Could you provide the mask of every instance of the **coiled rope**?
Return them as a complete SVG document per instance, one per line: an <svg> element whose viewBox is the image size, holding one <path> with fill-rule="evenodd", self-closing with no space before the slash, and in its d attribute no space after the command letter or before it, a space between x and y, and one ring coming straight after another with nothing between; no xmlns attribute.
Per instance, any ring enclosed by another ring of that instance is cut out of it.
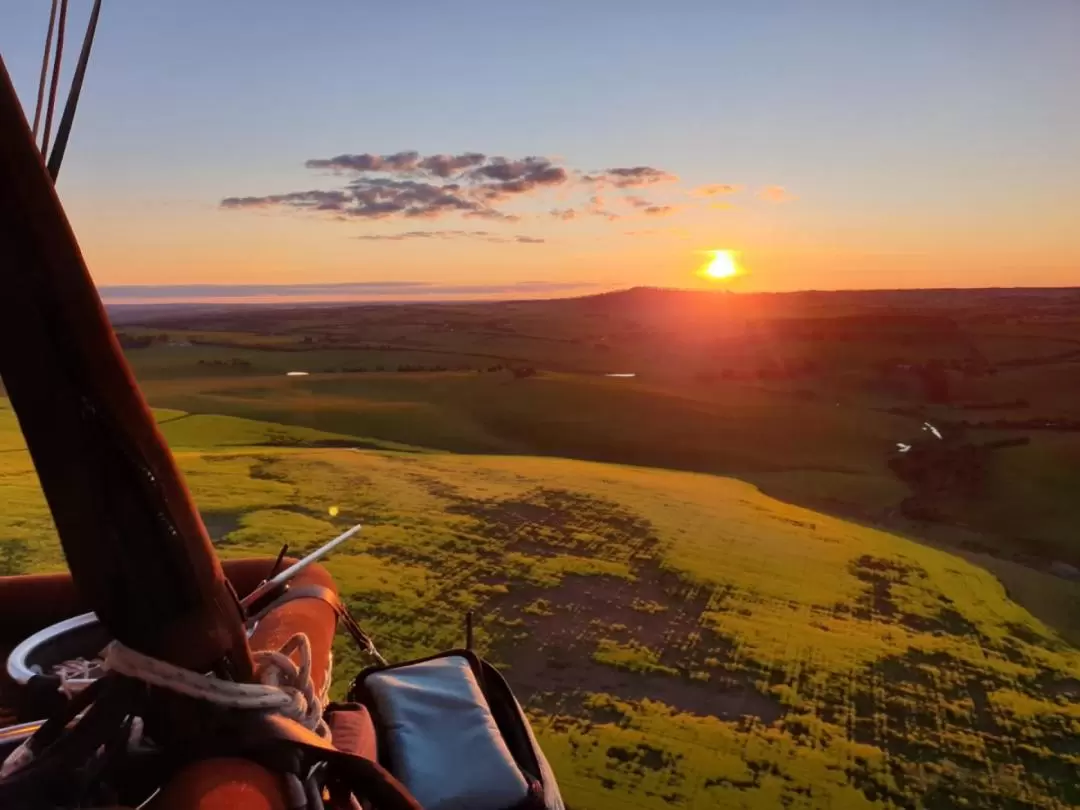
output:
<svg viewBox="0 0 1080 810"><path fill-rule="evenodd" d="M328 699L329 681L328 676L320 693L315 694L311 673L311 644L306 634L296 633L280 649L253 652L257 684L237 683L198 673L146 655L115 641L106 648L104 669L143 681L151 685L226 708L273 712L298 722L324 739L330 740L331 731L323 716L323 708ZM289 656L298 652L299 666Z"/></svg>
<svg viewBox="0 0 1080 810"><path fill-rule="evenodd" d="M315 694L311 673L311 644L306 634L296 633L279 649L253 652L257 684L237 683L198 673L146 655L115 641L111 642L105 652L103 668L148 684L225 708L276 713L293 720L331 742L331 731L323 716L324 707L328 700L330 678L328 673L320 693ZM0 766L0 778L7 777L30 763L34 758L29 739L8 756ZM299 666L289 656L298 652Z"/></svg>

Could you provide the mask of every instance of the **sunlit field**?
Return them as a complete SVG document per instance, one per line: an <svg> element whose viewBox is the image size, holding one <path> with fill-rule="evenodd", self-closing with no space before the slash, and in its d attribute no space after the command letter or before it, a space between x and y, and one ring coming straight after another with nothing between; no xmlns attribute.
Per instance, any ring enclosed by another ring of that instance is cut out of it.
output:
<svg viewBox="0 0 1080 810"><path fill-rule="evenodd" d="M366 523L359 538L327 562L344 596L387 656L399 660L462 644L465 612L476 611L479 649L502 666L533 717L572 806L594 808L947 806L1064 808L1080 801L1074 776L1080 763L1080 654L1007 596L1002 584L983 568L924 545L771 499L744 482L708 475L554 459L352 449L343 435L251 420L165 411L158 413L222 557L309 551L355 521ZM61 569L63 563L41 495L9 409L0 412L0 473L8 500L0 520L0 563L5 573ZM336 652L337 691L364 660L343 641Z"/></svg>

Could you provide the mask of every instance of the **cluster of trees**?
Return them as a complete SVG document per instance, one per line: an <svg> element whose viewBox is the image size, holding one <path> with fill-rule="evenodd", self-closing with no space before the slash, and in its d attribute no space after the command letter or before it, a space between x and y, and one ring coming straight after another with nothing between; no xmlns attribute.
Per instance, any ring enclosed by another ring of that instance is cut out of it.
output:
<svg viewBox="0 0 1080 810"><path fill-rule="evenodd" d="M1027 399L1019 398L1015 400L999 402L973 403L963 404L958 407L964 410L994 410L1021 409L1030 407L1030 403Z"/></svg>
<svg viewBox="0 0 1080 810"><path fill-rule="evenodd" d="M889 460L888 466L897 477L911 487L913 494L900 504L901 512L908 517L919 520L942 521L946 520L944 512L938 505L952 495L958 494L969 497L976 495L985 480L990 449L968 443L925 442L915 446L907 453L897 455Z"/></svg>
<svg viewBox="0 0 1080 810"><path fill-rule="evenodd" d="M442 365L402 364L395 366L388 366L384 364L379 364L371 367L363 366L352 366L327 370L333 372L358 373L372 373L395 372L407 373L428 372L464 371L471 370L467 367L450 367Z"/></svg>
<svg viewBox="0 0 1080 810"><path fill-rule="evenodd" d="M818 361L809 358L781 360L775 363L754 368L736 368L726 367L711 371L702 371L695 375L697 382L712 383L720 381L787 380L795 379L820 373L822 367Z"/></svg>
<svg viewBox="0 0 1080 810"><path fill-rule="evenodd" d="M908 517L921 520L946 521L945 510L938 505L957 495L970 498L978 495L986 480L990 457L994 452L1030 444L1030 437L1020 436L999 439L980 444L957 440L948 441L928 440L917 443L908 452L898 454L889 459L888 466L897 477L911 487L913 494L900 504L901 511ZM950 436L962 436L964 423L949 423Z"/></svg>
<svg viewBox="0 0 1080 810"><path fill-rule="evenodd" d="M124 332L116 332L116 337L122 349L138 349L147 348L155 344L159 345L168 343L169 339L168 335L163 333L152 335L134 335Z"/></svg>
<svg viewBox="0 0 1080 810"><path fill-rule="evenodd" d="M211 360L203 359L198 360L196 364L204 366L239 368L249 368L253 366L250 361L240 358L232 358L230 359L215 359Z"/></svg>
<svg viewBox="0 0 1080 810"><path fill-rule="evenodd" d="M381 364L370 367L364 366L350 366L327 370L333 372L356 373L381 373L388 372L411 373L425 372L429 373L455 371L472 371L480 373L495 373L507 370L507 366L500 364L482 368L478 368L467 366L449 366L438 364L429 365L421 364L400 364L396 366L389 366Z"/></svg>
<svg viewBox="0 0 1080 810"><path fill-rule="evenodd" d="M1021 420L1015 419L1003 419L975 422L965 420L955 423L967 428L1010 430L1045 430L1065 432L1080 432L1080 420L1062 417L1063 418L1045 419L1034 418Z"/></svg>
<svg viewBox="0 0 1080 810"><path fill-rule="evenodd" d="M964 361L952 361L948 362L937 359L932 359L923 364L907 362L901 358L888 358L875 363L874 367L883 383L894 382L910 376L918 380L924 399L930 404L946 404L951 401L952 395L949 372L956 369L956 364Z"/></svg>
<svg viewBox="0 0 1080 810"><path fill-rule="evenodd" d="M959 326L952 318L930 315L877 313L872 315L856 315L827 318L782 318L769 321L766 326L773 335L784 338L817 342L825 341L873 343L897 343L901 345L924 344L953 339L960 330Z"/></svg>

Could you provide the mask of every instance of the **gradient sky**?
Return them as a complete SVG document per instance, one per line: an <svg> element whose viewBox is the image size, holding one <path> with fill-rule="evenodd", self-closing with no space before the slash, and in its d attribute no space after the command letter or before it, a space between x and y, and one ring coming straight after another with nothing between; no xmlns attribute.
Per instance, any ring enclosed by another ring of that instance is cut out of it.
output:
<svg viewBox="0 0 1080 810"><path fill-rule="evenodd" d="M347 283L421 281L444 285L515 283L696 286L705 249L735 248L748 272L734 287L769 290L933 286L1061 285L1080 281L1080 1L968 0L729 2L718 0L549 0L544 3L335 0L188 0L172 3L106 0L87 80L59 188L96 279L103 285ZM521 217L512 223L445 215L430 219L304 211L268 201L222 208L222 200L345 188L359 175L304 168L307 160L406 151L427 155L544 156L567 171L567 181L517 194L498 210ZM47 0L5 0L0 49L25 105L32 109L48 11ZM639 165L679 178L629 189L579 174ZM90 0L73 0L66 64L73 63ZM709 197L694 191L710 184L730 184L738 190ZM440 231L439 237L379 239L415 231ZM552 208L576 210L573 221L550 216Z"/></svg>

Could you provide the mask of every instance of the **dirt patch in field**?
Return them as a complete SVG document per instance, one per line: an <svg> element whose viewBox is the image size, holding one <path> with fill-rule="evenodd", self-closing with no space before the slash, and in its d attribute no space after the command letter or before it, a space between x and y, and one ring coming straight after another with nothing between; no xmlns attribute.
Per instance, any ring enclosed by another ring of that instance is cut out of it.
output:
<svg viewBox="0 0 1080 810"><path fill-rule="evenodd" d="M215 544L221 542L231 533L240 528L244 511L239 510L235 511L225 511L203 512L201 516L209 537Z"/></svg>
<svg viewBox="0 0 1080 810"><path fill-rule="evenodd" d="M248 476L254 480L283 481L288 481L287 476L273 469L277 464L277 460L272 457L260 456L256 458L256 463L251 466Z"/></svg>
<svg viewBox="0 0 1080 810"><path fill-rule="evenodd" d="M563 490L538 488L519 499L501 500L482 500L462 499L448 508L449 512L474 518L482 524L482 531L487 537L501 541L519 551L546 556L556 553L567 553L613 560L650 559L656 557L659 540L652 525L646 520L618 503Z"/></svg>
<svg viewBox="0 0 1080 810"><path fill-rule="evenodd" d="M603 693L627 700L654 699L685 712L728 719L753 714L769 724L783 715L779 703L755 690L751 674L725 670L730 661L731 644L701 624L701 615L712 595L709 589L691 585L654 564L637 566L634 582L613 577L566 575L557 587L517 586L488 606L500 617L524 623L499 645L496 652L523 699L549 711L564 711L589 693ZM601 641L641 651L648 658L644 672L595 660ZM529 609L542 603L542 613Z"/></svg>
<svg viewBox="0 0 1080 810"><path fill-rule="evenodd" d="M1045 672L1035 680L1033 687L1055 697L1061 697L1071 701L1080 701L1080 679L1068 677L1062 678L1055 673Z"/></svg>
<svg viewBox="0 0 1080 810"><path fill-rule="evenodd" d="M460 500L459 492L455 486L441 479L432 476L414 472L410 472L408 476L410 480L417 484L429 494L435 497L442 499L456 501Z"/></svg>
<svg viewBox="0 0 1080 810"><path fill-rule="evenodd" d="M986 673L946 653L927 653L912 649L901 655L887 656L868 666L855 686L852 696L853 713L849 728L854 741L878 746L892 753L916 760L921 757L938 755L929 753L913 743L912 736L932 738L945 720L940 708L943 703L969 703L971 727L983 733L1000 733L988 697L988 689L1005 688L1005 683L987 680ZM953 685L945 687L941 676L948 672ZM889 689L884 692L879 688L888 683ZM912 695L920 695L920 699L912 700Z"/></svg>
<svg viewBox="0 0 1080 810"><path fill-rule="evenodd" d="M694 583L662 565L662 543L650 522L621 504L562 490L540 487L517 498L482 500L457 498L447 511L477 520L476 532L498 542L504 549L542 561L564 555L620 563L629 569L631 579L612 575L565 573L555 585L543 586L493 577L490 584L505 584L509 591L487 601L481 618L496 638L490 653L504 667L521 700L552 714L568 713L598 721L585 703L588 694L607 694L622 700L656 700L684 712L727 719L752 716L770 724L784 714L779 702L754 688L763 673L733 659L733 644L702 624L702 613L717 606L718 595L713 587Z"/></svg>

